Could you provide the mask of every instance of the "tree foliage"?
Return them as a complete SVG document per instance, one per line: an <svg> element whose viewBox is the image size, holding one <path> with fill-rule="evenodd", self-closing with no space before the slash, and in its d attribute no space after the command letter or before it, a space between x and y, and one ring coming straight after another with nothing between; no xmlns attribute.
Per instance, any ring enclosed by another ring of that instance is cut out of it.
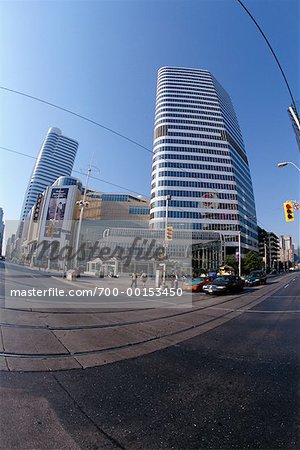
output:
<svg viewBox="0 0 300 450"><path fill-rule="evenodd" d="M224 265L227 265L233 267L236 273L238 270L238 264L235 257L233 256L227 256L224 261Z"/></svg>
<svg viewBox="0 0 300 450"><path fill-rule="evenodd" d="M245 273L249 273L254 270L258 270L262 269L263 265L263 261L261 257L256 253L252 251L250 251L244 256L243 261L243 270Z"/></svg>

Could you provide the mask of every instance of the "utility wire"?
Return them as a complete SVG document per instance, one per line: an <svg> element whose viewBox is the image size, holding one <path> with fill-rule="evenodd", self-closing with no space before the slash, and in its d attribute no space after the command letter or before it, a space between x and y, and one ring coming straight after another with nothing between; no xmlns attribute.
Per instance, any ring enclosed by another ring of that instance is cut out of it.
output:
<svg viewBox="0 0 300 450"><path fill-rule="evenodd" d="M47 105L63 111L82 119L91 123L112 133L138 146L152 155L156 154L154 151L149 149L143 145L125 135L122 134L97 122L92 119L86 117L71 110L60 106L32 95L19 91L2 86L0 86L0 89L16 94ZM174 168L181 172L185 173L190 174L190 171L186 170L182 167L174 167ZM167 164L164 169L168 168L168 161L164 158L161 160ZM183 167L184 163L178 162ZM200 174L199 177L200 180Z"/></svg>
<svg viewBox="0 0 300 450"><path fill-rule="evenodd" d="M46 100L41 99L35 96L19 91L2 86L0 86L0 89L23 96L30 99L40 102L47 105L63 111L82 119L87 121L112 133L138 146L153 155L156 153L143 145L125 135L122 134L95 121L92 119L86 117L71 110L52 103ZM186 170L182 167L173 167L181 172L185 173L190 174L190 171ZM168 161L164 158L161 160L167 164L168 164ZM183 163L177 162L183 167ZM166 164L165 169L169 167ZM0 148L5 149L1 147Z"/></svg>
<svg viewBox="0 0 300 450"><path fill-rule="evenodd" d="M73 115L93 124L110 132L138 146L151 153L153 152L143 145L125 135L114 130L94 120L75 112L35 96L30 95L23 92L8 88L4 86L0 86L0 89L23 96L55 108ZM241 0L237 0L238 2L246 12L254 23L260 33L263 37L271 52L276 62L283 77L292 101L293 107L297 110L295 101L285 73L274 50L273 49L270 42L262 29L254 17Z"/></svg>
<svg viewBox="0 0 300 450"><path fill-rule="evenodd" d="M48 101L32 95L13 89L4 86L0 86L2 90L22 96L41 103L52 107L65 112L79 118L108 131L115 135L120 137L125 140L141 148L149 153L153 155L155 153L143 145L125 135L102 124L81 114L75 112L67 108L62 107L58 105ZM256 20L250 12L246 7L241 0L237 0L242 7L246 12L254 23L263 37L269 48L278 66L283 77L291 98L294 109L297 111L296 104L290 87L287 78L275 52L272 47L268 39L260 26ZM182 168L181 168L181 172L190 173Z"/></svg>
<svg viewBox="0 0 300 450"><path fill-rule="evenodd" d="M6 147L0 146L0 149L13 153L23 156L36 160L37 158L31 155L24 153L13 150Z"/></svg>
<svg viewBox="0 0 300 450"><path fill-rule="evenodd" d="M129 189L114 183L108 181L94 176L92 175L90 175L89 178L100 181L107 184L112 185L112 186L120 188L131 193L134 193L142 196L148 198L149 196L145 194L142 194L138 192L131 189ZM82 174L83 173L77 170L73 170L74 173Z"/></svg>
<svg viewBox="0 0 300 450"><path fill-rule="evenodd" d="M114 134L122 138L143 149L152 154L152 151L143 145L125 135L122 134L94 120L73 111L37 97L28 94L23 92L8 88L4 86L0 86L0 89L28 98L47 105L70 114L86 121L93 124Z"/></svg>
<svg viewBox="0 0 300 450"><path fill-rule="evenodd" d="M94 176L90 175L90 178L94 179L113 186L116 187L120 188L129 192L137 194L142 196L148 198L148 195L142 194L138 192L131 189L125 188L125 187ZM0 149L13 153L18 155L23 156L36 160L37 158L31 155L13 150L6 147L4 147L0 146ZM82 172L78 171L80 170L73 169L72 172L77 173L82 175Z"/></svg>
<svg viewBox="0 0 300 450"><path fill-rule="evenodd" d="M152 155L154 155L154 152L143 145L125 135L122 134L93 120L71 110L52 103L48 101L39 98L23 92L12 89L2 86L0 86L0 89L16 94L47 105L68 113L91 123L112 133L138 146ZM177 168L182 172L187 173L191 173L183 168ZM163 159L165 162L167 161ZM180 164L184 163L177 163Z"/></svg>
<svg viewBox="0 0 300 450"><path fill-rule="evenodd" d="M262 29L254 17L241 0L237 0L238 2L246 12L254 23L259 31L263 37L269 48L277 64L282 75L288 90L289 94L291 98L294 109L297 111L296 104L290 87L286 76L277 56L270 43L270 42Z"/></svg>
<svg viewBox="0 0 300 450"><path fill-rule="evenodd" d="M126 140L152 154L154 154L154 152L143 145L125 135L114 130L94 120L73 111L37 97L23 92L8 88L4 86L0 86L0 89L28 98L55 108L68 113L74 116L93 124L114 134ZM286 76L277 56L264 32L254 17L241 0L237 0L238 2L246 12L254 23L266 42L277 64L282 75L291 98L294 109L297 111L296 104L290 87ZM91 178L116 187L147 197L145 194L141 194L135 191L105 180L99 178L94 176L89 176ZM0 147L2 149L19 155L28 157L37 160L33 156L4 147ZM74 169L74 173L82 174L81 172ZM182 168L181 168L182 172L190 173ZM264 226L264 224L256 219L256 220Z"/></svg>

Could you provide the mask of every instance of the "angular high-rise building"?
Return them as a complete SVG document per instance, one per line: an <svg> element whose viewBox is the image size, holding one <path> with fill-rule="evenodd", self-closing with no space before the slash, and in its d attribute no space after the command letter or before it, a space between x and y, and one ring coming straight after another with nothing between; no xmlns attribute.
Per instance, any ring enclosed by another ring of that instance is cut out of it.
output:
<svg viewBox="0 0 300 450"><path fill-rule="evenodd" d="M173 67L163 67L158 72L153 153L150 223L152 228L164 228L166 220L166 204L168 200L168 223L175 228L219 232L226 236L227 254L234 253L238 245L238 235L240 231L243 254L247 250L258 251L258 241L256 215L252 184L247 157L241 133L231 100L228 94L209 71L205 70Z"/></svg>
<svg viewBox="0 0 300 450"><path fill-rule="evenodd" d="M266 230L258 226L258 228L259 255L264 259L264 263L267 273L275 269L277 270L279 266L280 254L280 250L279 237L275 233L266 231Z"/></svg>
<svg viewBox="0 0 300 450"><path fill-rule="evenodd" d="M280 253L280 259L281 263L283 263L285 269L289 268L289 266L293 265L295 261L294 254L295 256L295 248L293 242L293 240L291 236L285 236L281 235L280 237L279 235Z"/></svg>
<svg viewBox="0 0 300 450"><path fill-rule="evenodd" d="M78 142L70 138L63 136L61 130L57 128L50 128L42 145L35 164L33 170L25 196L21 216L21 220L25 219L28 213L37 200L38 194L42 193L49 186L53 184L55 180L61 176L67 176L71 175L76 154L78 147Z"/></svg>

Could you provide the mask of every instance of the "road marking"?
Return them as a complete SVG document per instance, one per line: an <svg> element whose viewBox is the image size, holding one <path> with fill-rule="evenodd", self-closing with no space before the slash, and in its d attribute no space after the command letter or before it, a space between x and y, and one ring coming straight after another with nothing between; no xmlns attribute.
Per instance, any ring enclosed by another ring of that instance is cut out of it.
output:
<svg viewBox="0 0 300 450"><path fill-rule="evenodd" d="M288 284L283 287L286 288L290 285Z"/></svg>
<svg viewBox="0 0 300 450"><path fill-rule="evenodd" d="M300 310L258 310L248 309L250 310L244 309L237 309L214 307L209 307L208 309L224 310L225 311L249 313L265 313L269 314L286 313L300 313Z"/></svg>

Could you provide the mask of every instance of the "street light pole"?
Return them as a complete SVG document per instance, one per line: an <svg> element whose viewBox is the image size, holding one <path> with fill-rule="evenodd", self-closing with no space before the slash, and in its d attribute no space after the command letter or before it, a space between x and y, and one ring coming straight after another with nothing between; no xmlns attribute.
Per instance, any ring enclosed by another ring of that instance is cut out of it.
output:
<svg viewBox="0 0 300 450"><path fill-rule="evenodd" d="M265 239L264 244L264 251L265 267L265 273L267 273L267 244Z"/></svg>
<svg viewBox="0 0 300 450"><path fill-rule="evenodd" d="M240 278L241 276L241 231L239 231L238 234L238 272Z"/></svg>
<svg viewBox="0 0 300 450"><path fill-rule="evenodd" d="M271 272L272 268L272 254L271 245L270 232L268 236L269 253L269 272Z"/></svg>
<svg viewBox="0 0 300 450"><path fill-rule="evenodd" d="M165 226L165 236L164 240L165 254L165 262L163 266L163 287L165 287L166 275L166 267L167 255L168 245L167 234L168 220L169 202L171 199L171 195L167 195L166 198L166 203Z"/></svg>
<svg viewBox="0 0 300 450"><path fill-rule="evenodd" d="M277 167L280 168L287 166L288 164L293 165L300 173L300 169L295 163L288 161L286 162L281 162L277 164Z"/></svg>
<svg viewBox="0 0 300 450"><path fill-rule="evenodd" d="M92 169L91 170L91 165L90 165L87 171L87 175L86 182L84 189L83 199L82 201L77 204L79 204L81 208L80 213L78 224L76 239L75 245L75 249L74 256L75 254L74 263L74 267L77 268L78 258L78 253L80 237L81 228L84 211L84 209L87 205L86 199L87 191L88 184Z"/></svg>

